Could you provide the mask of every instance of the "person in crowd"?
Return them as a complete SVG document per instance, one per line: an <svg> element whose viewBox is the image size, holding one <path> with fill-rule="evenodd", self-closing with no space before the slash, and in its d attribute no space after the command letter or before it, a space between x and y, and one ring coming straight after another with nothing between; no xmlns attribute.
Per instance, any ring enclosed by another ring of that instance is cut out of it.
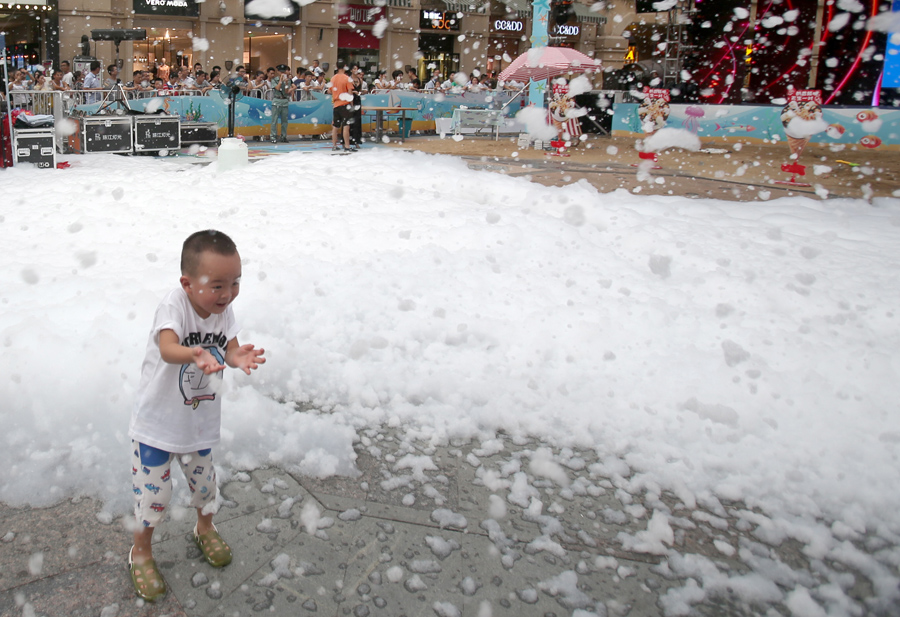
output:
<svg viewBox="0 0 900 617"><path fill-rule="evenodd" d="M31 77L29 84L29 89L31 90L38 91L42 90L45 82L45 78L43 72L39 71L35 71Z"/></svg>
<svg viewBox="0 0 900 617"><path fill-rule="evenodd" d="M169 77L166 81L166 89L172 91L171 94L179 94L182 88L182 83L178 72L174 70L170 70Z"/></svg>
<svg viewBox="0 0 900 617"><path fill-rule="evenodd" d="M311 71L307 71L304 77L305 83L302 87L304 91L310 92L324 92L325 90L324 76L321 76L317 79ZM307 98L311 98L311 95L307 95Z"/></svg>
<svg viewBox="0 0 900 617"><path fill-rule="evenodd" d="M47 85L50 79L47 79L42 71L35 71L33 75L32 90L37 91L44 91L48 90Z"/></svg>
<svg viewBox="0 0 900 617"><path fill-rule="evenodd" d="M193 74L187 66L183 66L179 68L179 77L181 84L182 90L194 90L196 86L196 81Z"/></svg>
<svg viewBox="0 0 900 617"><path fill-rule="evenodd" d="M236 74L227 81L227 85L232 86L237 86L242 92L246 93L249 88L249 81L247 77L246 69L243 65L239 65L236 69Z"/></svg>
<svg viewBox="0 0 900 617"><path fill-rule="evenodd" d="M202 64L198 62L194 64L193 69L190 74L196 79L196 77L201 71L202 73Z"/></svg>
<svg viewBox="0 0 900 617"><path fill-rule="evenodd" d="M253 76L249 83L249 90L253 91L253 95L262 98L265 92L268 88L265 73L262 71L257 70ZM274 74L274 67L272 71Z"/></svg>
<svg viewBox="0 0 900 617"><path fill-rule="evenodd" d="M314 59L309 69L313 74L316 77L324 76L324 70L320 67L318 59Z"/></svg>
<svg viewBox="0 0 900 617"><path fill-rule="evenodd" d="M17 95L16 92L23 92L29 89L26 84L25 77L26 72L20 69L16 71L13 80L9 84L9 88L12 105L15 107L25 105L28 99L27 95Z"/></svg>
<svg viewBox="0 0 900 617"><path fill-rule="evenodd" d="M96 60L92 60L89 66L89 71L85 76L83 86L83 90L98 91L102 89L102 84L100 80L101 63ZM100 95L98 94L90 93L85 96L85 103L94 103L100 101Z"/></svg>
<svg viewBox="0 0 900 617"><path fill-rule="evenodd" d="M281 125L280 138L281 143L287 143L288 121L288 105L296 89L290 77L290 67L282 63L276 69L271 69L275 74L269 81L269 86L272 91L272 117L270 131L270 139L271 143L276 143L276 131L279 124Z"/></svg>
<svg viewBox="0 0 900 617"><path fill-rule="evenodd" d="M293 79L293 82L297 89L301 88L303 83L305 81L304 76L307 70L302 67L298 67L296 70L296 75Z"/></svg>
<svg viewBox="0 0 900 617"><path fill-rule="evenodd" d="M351 127L351 143L355 149L358 149L362 142L362 103L361 96L367 88L363 73L358 66L354 65L351 71L351 77L353 85L353 96L352 105L353 121Z"/></svg>
<svg viewBox="0 0 900 617"><path fill-rule="evenodd" d="M74 89L74 76L71 70L69 61L63 60L60 64L60 69L63 73L62 82L68 86L68 89Z"/></svg>
<svg viewBox="0 0 900 617"><path fill-rule="evenodd" d="M467 90L471 92L481 92L487 89L482 83L480 77L474 74L471 74L469 83L467 86Z"/></svg>
<svg viewBox="0 0 900 617"><path fill-rule="evenodd" d="M269 67L266 72L266 77L265 75L266 83L266 87L267 91L271 89L273 81L277 78L280 82L281 75L280 70L273 67Z"/></svg>
<svg viewBox="0 0 900 617"><path fill-rule="evenodd" d="M82 90L84 83L84 77L82 71L77 70L73 72L73 90Z"/></svg>
<svg viewBox="0 0 900 617"><path fill-rule="evenodd" d="M407 69L407 74L409 79L409 83L408 88L415 90L421 90L422 87L421 82L418 76L415 68L411 67Z"/></svg>
<svg viewBox="0 0 900 617"><path fill-rule="evenodd" d="M201 92L205 94L215 89L221 92L227 97L227 90L228 86L221 81L221 74L218 70L213 70L210 75L207 87L201 88Z"/></svg>
<svg viewBox="0 0 900 617"><path fill-rule="evenodd" d="M391 89L396 89L401 87L403 76L403 71L399 69L392 71L391 78L384 87Z"/></svg>
<svg viewBox="0 0 900 617"><path fill-rule="evenodd" d="M119 82L118 75L119 71L118 67L114 64L110 64L107 68L107 76L103 83L103 89L108 90L113 89Z"/></svg>
<svg viewBox="0 0 900 617"><path fill-rule="evenodd" d="M63 81L64 74L61 69L56 69L58 70L53 71L51 80L49 80L47 84L49 90L54 91L66 91L70 89L68 85Z"/></svg>
<svg viewBox="0 0 900 617"><path fill-rule="evenodd" d="M469 81L465 77L465 73L455 73L449 78L442 82L438 90L441 92L447 92L455 94L462 93L467 88ZM460 83L459 79L463 79L465 83Z"/></svg>
<svg viewBox="0 0 900 617"><path fill-rule="evenodd" d="M209 91L212 87L207 75L206 72L201 69L195 74L195 82L193 86L195 90L199 91L199 93L204 94Z"/></svg>
<svg viewBox="0 0 900 617"><path fill-rule="evenodd" d="M331 82L330 88L333 108L332 151L340 150L338 143L339 132L342 136L344 151L352 151L350 139L353 117L352 106L354 89L352 80L346 73L346 65L339 63Z"/></svg>
<svg viewBox="0 0 900 617"><path fill-rule="evenodd" d="M373 89L390 89L390 82L387 77L387 71L384 69L379 69L376 74L375 78L372 85Z"/></svg>
<svg viewBox="0 0 900 617"><path fill-rule="evenodd" d="M369 87L368 83L365 78L365 73L358 65L353 65L351 75L354 80L357 87L357 91L364 95L368 91Z"/></svg>
<svg viewBox="0 0 900 617"><path fill-rule="evenodd" d="M503 82L502 86L504 90L510 90L519 91L525 87L525 83L515 80Z"/></svg>
<svg viewBox="0 0 900 617"><path fill-rule="evenodd" d="M133 73L132 80L126 83L123 87L124 90L137 93L145 91L150 88L145 76L145 71L141 70L135 70Z"/></svg>
<svg viewBox="0 0 900 617"><path fill-rule="evenodd" d="M431 79L425 84L424 89L427 90L439 90L442 82L441 77L441 73L437 70L432 71Z"/></svg>

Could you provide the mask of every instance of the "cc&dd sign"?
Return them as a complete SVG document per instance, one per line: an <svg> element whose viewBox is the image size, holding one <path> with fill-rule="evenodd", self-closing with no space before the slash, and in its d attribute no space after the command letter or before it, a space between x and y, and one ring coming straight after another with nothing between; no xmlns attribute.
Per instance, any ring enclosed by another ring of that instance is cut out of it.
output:
<svg viewBox="0 0 900 617"><path fill-rule="evenodd" d="M525 28L523 22L510 20L495 20L494 25L494 31L519 32Z"/></svg>
<svg viewBox="0 0 900 617"><path fill-rule="evenodd" d="M558 24L553 27L553 34L557 36L576 36L579 34L580 30L579 26L573 25Z"/></svg>

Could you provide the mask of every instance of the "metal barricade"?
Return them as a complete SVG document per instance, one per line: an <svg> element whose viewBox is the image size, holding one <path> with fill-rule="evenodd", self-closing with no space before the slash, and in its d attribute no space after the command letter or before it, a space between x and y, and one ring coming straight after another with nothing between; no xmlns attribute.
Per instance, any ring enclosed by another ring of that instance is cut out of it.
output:
<svg viewBox="0 0 900 617"><path fill-rule="evenodd" d="M130 100L138 100L148 98L153 98L157 96L157 91L154 89L143 89L139 90L129 89L125 89L126 98Z"/></svg>
<svg viewBox="0 0 900 617"><path fill-rule="evenodd" d="M73 92L67 91L39 91L27 90L25 91L17 91L11 96L14 109L18 108L29 112L33 115L51 115L54 119L54 126L58 127L74 108ZM56 144L57 151L62 152L64 138L60 131L56 131Z"/></svg>
<svg viewBox="0 0 900 617"><path fill-rule="evenodd" d="M66 130L59 130L67 119L75 115L85 115L78 107L99 103L108 97L122 95L108 90L78 90L56 91L10 90L11 107L24 110L34 115L53 115L56 132L56 150L63 154L67 139ZM209 96L211 92L219 92L214 89L204 93L200 89L170 90L123 90L126 99L133 100L178 95Z"/></svg>

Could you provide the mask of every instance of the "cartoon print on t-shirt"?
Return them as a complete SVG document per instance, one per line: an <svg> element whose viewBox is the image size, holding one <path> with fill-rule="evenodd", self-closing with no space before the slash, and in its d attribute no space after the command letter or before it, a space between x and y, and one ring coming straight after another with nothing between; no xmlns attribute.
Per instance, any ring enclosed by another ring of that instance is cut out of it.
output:
<svg viewBox="0 0 900 617"><path fill-rule="evenodd" d="M221 379L221 375L218 373L211 375L204 374L194 363L182 365L180 373L180 382L179 387L184 400L184 405L190 405L194 410L198 407L201 401L210 401L215 400L216 396L214 392L195 395L195 393L205 391L209 385L211 379ZM218 347L214 346L205 347L203 348L213 355L219 364L224 364L224 357Z"/></svg>

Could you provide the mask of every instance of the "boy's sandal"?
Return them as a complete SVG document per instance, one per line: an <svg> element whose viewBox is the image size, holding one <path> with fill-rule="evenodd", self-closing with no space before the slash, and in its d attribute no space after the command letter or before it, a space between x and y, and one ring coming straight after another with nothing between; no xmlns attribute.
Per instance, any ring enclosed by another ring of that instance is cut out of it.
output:
<svg viewBox="0 0 900 617"><path fill-rule="evenodd" d="M232 560L232 552L230 548L220 536L215 525L203 535L198 535L196 524L193 533L194 540L206 560L211 566L219 568L229 565Z"/></svg>
<svg viewBox="0 0 900 617"><path fill-rule="evenodd" d="M146 562L139 564L134 563L132 558L133 546L128 555L128 564L134 589L137 595L145 601L154 601L162 597L166 594L167 590L166 584L155 562L152 558Z"/></svg>

